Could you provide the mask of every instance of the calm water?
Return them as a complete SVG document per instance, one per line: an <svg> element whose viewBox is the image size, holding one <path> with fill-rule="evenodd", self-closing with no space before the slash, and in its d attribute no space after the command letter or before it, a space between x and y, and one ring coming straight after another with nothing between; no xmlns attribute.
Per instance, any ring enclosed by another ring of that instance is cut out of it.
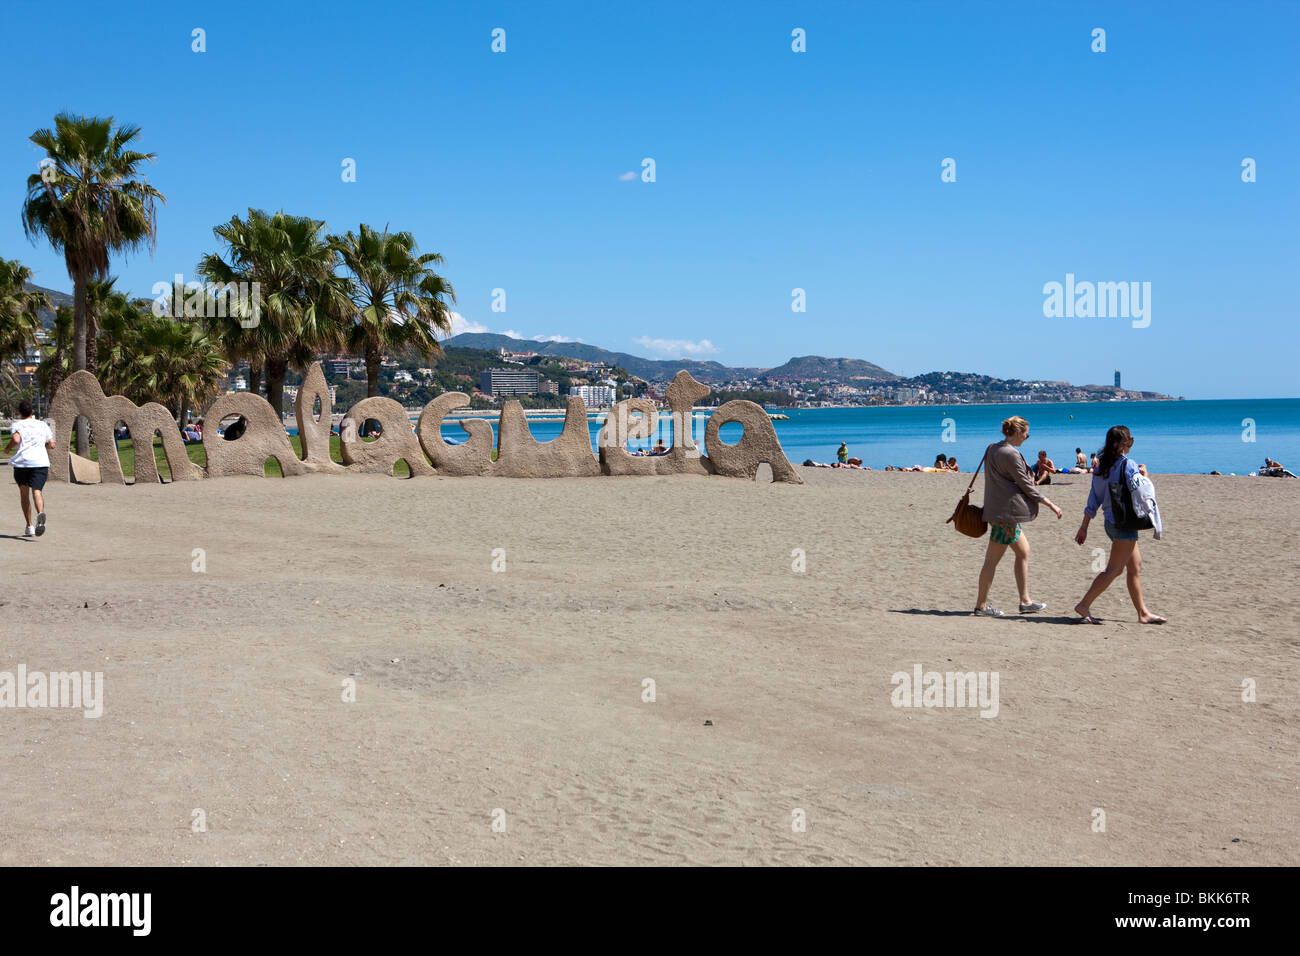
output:
<svg viewBox="0 0 1300 956"><path fill-rule="evenodd" d="M850 455L873 467L930 465L938 453L957 457L962 470L973 469L987 444L1000 438L1000 421L1018 413L1030 421L1031 437L1021 450L1031 462L1041 448L1061 467L1072 466L1076 446L1089 453L1100 448L1110 425L1126 424L1136 437L1132 456L1155 473L1201 473L1213 470L1241 474L1256 470L1267 455L1300 474L1300 399L1249 400L958 406L893 407L784 410L790 419L773 423L788 459L797 464L804 460L833 461L839 442L846 441ZM559 435L562 425L557 421L531 424L532 435L543 442ZM458 425L444 424L444 436L458 442L465 437ZM740 436L738 424L722 428L723 440L734 441ZM944 441L945 419L952 419L954 441ZM661 435L671 445L671 428L665 417ZM1254 421L1254 442L1248 439L1246 418ZM594 448L599 422L590 423ZM695 427L702 444L703 421Z"/></svg>
<svg viewBox="0 0 1300 956"><path fill-rule="evenodd" d="M804 410L788 411L791 421L774 423L787 455L793 461L831 461L840 441L848 442L850 454L877 468L887 465L931 465L938 453L956 457L964 471L975 468L987 443L1001 439L1000 422L1017 413L1030 421L1030 438L1021 449L1031 463L1042 448L1060 468L1073 466L1076 446L1089 453L1101 448L1108 427L1125 424L1134 434L1133 457L1156 473L1197 473L1215 470L1244 474L1257 469L1266 455L1300 473L1300 399L1263 400L1051 404ZM945 417L955 425L955 441L943 442ZM1246 418L1254 421L1254 442L1247 429Z"/></svg>

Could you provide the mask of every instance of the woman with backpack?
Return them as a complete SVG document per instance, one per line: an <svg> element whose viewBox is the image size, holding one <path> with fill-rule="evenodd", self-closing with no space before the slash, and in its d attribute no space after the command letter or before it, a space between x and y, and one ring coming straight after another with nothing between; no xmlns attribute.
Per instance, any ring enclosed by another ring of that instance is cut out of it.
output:
<svg viewBox="0 0 1300 956"><path fill-rule="evenodd" d="M1151 612L1145 605L1141 588L1141 559L1138 530L1142 527L1155 527L1157 538L1160 534L1158 514L1154 507L1154 494L1148 482L1143 487L1148 490L1141 495L1147 515L1144 519L1134 515L1132 487L1141 483L1136 477L1146 478L1145 467L1134 463L1127 457L1135 440L1126 426L1111 427L1093 473L1092 484L1082 523L1075 537L1079 546L1085 543L1090 522L1100 506L1103 512L1105 530L1112 543L1107 567L1097 575L1083 598L1075 607L1080 623L1101 624L1090 612L1091 605L1121 573L1127 572L1127 587L1141 624L1164 624L1166 619ZM1150 513L1156 517L1153 524Z"/></svg>

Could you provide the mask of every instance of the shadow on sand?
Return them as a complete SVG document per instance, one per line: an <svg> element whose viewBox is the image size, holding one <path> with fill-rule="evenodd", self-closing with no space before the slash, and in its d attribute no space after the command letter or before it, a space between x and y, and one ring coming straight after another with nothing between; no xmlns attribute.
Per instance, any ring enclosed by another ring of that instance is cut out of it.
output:
<svg viewBox="0 0 1300 956"><path fill-rule="evenodd" d="M1074 616L1046 616L1039 614L1030 614L1022 615L1012 612L1007 612L1003 619L1037 623L1075 624L1079 619ZM890 613L952 617L956 616L965 617L972 617L972 611L962 610L930 609L914 608L910 609L890 609Z"/></svg>

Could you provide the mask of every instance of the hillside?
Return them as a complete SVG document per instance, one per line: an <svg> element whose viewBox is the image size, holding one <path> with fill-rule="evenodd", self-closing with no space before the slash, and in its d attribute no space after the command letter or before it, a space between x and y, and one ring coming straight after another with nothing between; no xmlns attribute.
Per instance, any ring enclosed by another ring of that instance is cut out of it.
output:
<svg viewBox="0 0 1300 956"><path fill-rule="evenodd" d="M814 381L819 380L846 382L865 380L876 382L897 381L900 377L868 361L845 358L826 358L819 356L794 357L783 365L766 371L765 377L770 380Z"/></svg>
<svg viewBox="0 0 1300 956"><path fill-rule="evenodd" d="M66 307L70 308L74 306L74 297L69 294L46 288L32 283L27 283L25 288L29 291L38 291L46 293L55 308L60 307ZM53 308L39 312L42 327L48 328L52 326L54 319Z"/></svg>
<svg viewBox="0 0 1300 956"><path fill-rule="evenodd" d="M651 381L669 381L679 369L685 369L698 380L705 383L715 383L761 374L760 369L734 369L713 361L700 361L688 359L655 360L620 352L613 352L596 346L575 342L543 342L516 338L494 333L461 333L445 341L444 347L468 348L492 351L503 348L513 352L531 351L546 355L562 356L585 361L602 362L625 369L633 375Z"/></svg>

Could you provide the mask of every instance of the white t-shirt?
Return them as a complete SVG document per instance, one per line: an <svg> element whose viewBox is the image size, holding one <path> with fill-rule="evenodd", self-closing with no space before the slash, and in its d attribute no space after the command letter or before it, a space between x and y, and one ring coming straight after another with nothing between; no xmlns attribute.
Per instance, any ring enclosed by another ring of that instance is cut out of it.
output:
<svg viewBox="0 0 1300 956"><path fill-rule="evenodd" d="M19 446L11 460L11 465L15 467L49 467L49 459L45 444L54 438L52 430L45 422L33 417L12 421L11 430L19 435Z"/></svg>

